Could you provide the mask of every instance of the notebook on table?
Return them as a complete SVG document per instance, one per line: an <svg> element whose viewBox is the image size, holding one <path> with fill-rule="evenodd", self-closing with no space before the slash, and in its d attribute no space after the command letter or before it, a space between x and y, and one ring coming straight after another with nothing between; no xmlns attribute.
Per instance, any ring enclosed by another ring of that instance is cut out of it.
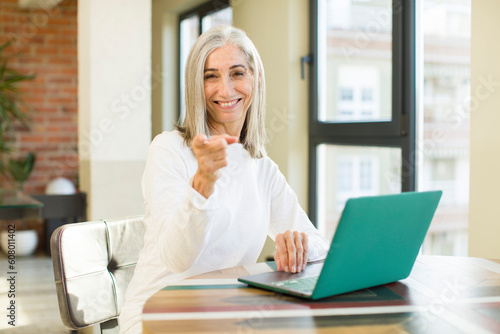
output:
<svg viewBox="0 0 500 334"><path fill-rule="evenodd" d="M408 192L392 195L354 198L348 200L343 211L327 256L323 263L310 264L301 273L271 272L241 277L238 280L252 286L310 299L318 299L401 280L409 276L441 197L443 191L430 191L426 192Z"/></svg>

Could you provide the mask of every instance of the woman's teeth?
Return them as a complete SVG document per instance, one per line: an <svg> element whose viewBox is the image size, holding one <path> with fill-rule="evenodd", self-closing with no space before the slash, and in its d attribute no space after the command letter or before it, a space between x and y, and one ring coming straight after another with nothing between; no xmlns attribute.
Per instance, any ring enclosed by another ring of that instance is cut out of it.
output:
<svg viewBox="0 0 500 334"><path fill-rule="evenodd" d="M238 102L240 100L232 100L234 101L226 102L220 102L219 100L218 104L223 107L228 107L232 106Z"/></svg>

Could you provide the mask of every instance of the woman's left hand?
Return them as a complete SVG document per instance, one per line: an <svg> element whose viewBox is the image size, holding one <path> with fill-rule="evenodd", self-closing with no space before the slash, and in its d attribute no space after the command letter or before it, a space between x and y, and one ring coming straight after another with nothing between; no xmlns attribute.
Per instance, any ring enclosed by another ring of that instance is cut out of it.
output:
<svg viewBox="0 0 500 334"><path fill-rule="evenodd" d="M283 271L295 273L301 272L307 266L308 242L307 233L287 230L286 232L278 234L275 239L276 249L276 253L274 257L278 271Z"/></svg>

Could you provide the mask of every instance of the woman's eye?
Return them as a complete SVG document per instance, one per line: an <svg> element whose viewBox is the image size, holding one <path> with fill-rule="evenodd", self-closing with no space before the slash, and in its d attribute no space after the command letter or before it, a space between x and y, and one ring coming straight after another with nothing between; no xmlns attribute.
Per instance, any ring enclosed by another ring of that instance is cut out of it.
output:
<svg viewBox="0 0 500 334"><path fill-rule="evenodd" d="M204 79L205 77L205 81L206 80L212 79L216 77L214 74L207 74L209 75L205 75Z"/></svg>
<svg viewBox="0 0 500 334"><path fill-rule="evenodd" d="M233 76L239 77L243 77L245 74L242 72L234 72Z"/></svg>

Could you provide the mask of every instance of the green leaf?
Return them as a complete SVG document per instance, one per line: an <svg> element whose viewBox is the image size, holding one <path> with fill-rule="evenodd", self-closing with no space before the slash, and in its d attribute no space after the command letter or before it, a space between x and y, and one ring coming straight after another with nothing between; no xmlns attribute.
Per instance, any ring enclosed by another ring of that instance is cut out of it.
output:
<svg viewBox="0 0 500 334"><path fill-rule="evenodd" d="M18 182L25 182L29 177L33 169L36 157L31 151L25 158L15 159L9 159L8 164L8 170L13 179Z"/></svg>

